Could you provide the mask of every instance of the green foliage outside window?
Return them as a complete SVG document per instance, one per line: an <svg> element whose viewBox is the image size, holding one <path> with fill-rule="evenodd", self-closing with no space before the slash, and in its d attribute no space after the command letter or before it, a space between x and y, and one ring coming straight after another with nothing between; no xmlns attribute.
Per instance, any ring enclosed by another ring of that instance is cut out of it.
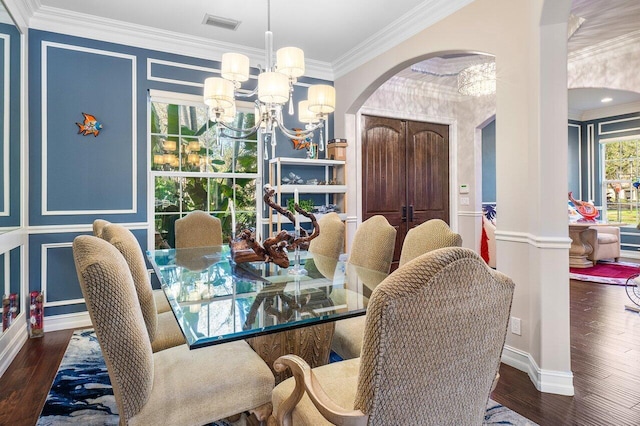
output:
<svg viewBox="0 0 640 426"><path fill-rule="evenodd" d="M220 134L215 123L208 119L207 110L204 106L179 105L151 101L151 161L155 182L155 230L174 247L174 221L194 210L207 211L221 220L223 229L223 240L227 242L232 233L231 226L232 221L228 202L234 199L237 229L256 227L256 187L258 167L258 147L255 134L251 139L233 139ZM239 112L233 125L237 127L253 126L254 114Z"/></svg>
<svg viewBox="0 0 640 426"><path fill-rule="evenodd" d="M640 139L632 139L612 142L606 142L603 149L604 157L604 177L602 185L603 195L603 205L606 205L606 221L634 224L639 222L638 203L639 191L633 185L640 177Z"/></svg>

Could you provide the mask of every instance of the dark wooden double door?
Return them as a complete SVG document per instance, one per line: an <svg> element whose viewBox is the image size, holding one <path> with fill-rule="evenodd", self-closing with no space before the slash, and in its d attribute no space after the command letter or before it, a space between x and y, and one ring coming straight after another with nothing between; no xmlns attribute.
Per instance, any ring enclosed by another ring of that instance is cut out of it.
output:
<svg viewBox="0 0 640 426"><path fill-rule="evenodd" d="M384 215L397 232L392 270L397 268L403 242L408 230L428 220L436 218L449 222L449 130L447 125L411 121L362 115L362 155L363 221L375 215Z"/></svg>

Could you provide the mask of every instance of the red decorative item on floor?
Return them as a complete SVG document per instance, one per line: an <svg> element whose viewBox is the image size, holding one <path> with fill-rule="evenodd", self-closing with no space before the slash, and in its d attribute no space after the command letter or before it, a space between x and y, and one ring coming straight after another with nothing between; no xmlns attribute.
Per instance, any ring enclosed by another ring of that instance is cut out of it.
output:
<svg viewBox="0 0 640 426"><path fill-rule="evenodd" d="M44 333L43 326L43 293L39 291L32 291L30 294L30 337L42 337Z"/></svg>

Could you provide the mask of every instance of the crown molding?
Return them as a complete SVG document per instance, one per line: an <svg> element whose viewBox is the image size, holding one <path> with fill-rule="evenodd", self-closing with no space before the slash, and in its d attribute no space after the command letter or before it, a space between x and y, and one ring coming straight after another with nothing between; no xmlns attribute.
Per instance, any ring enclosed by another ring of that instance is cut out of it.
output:
<svg viewBox="0 0 640 426"><path fill-rule="evenodd" d="M3 0L5 6L15 23L21 31L21 32L26 33L31 18L37 10L41 7L40 0Z"/></svg>
<svg viewBox="0 0 640 426"><path fill-rule="evenodd" d="M585 111L581 114L579 121L589 121L604 118L622 115L632 113L636 113L640 111L640 102L633 102L624 104L601 108Z"/></svg>
<svg viewBox="0 0 640 426"><path fill-rule="evenodd" d="M635 48L640 41L640 30L638 30L609 40L569 53L568 56L568 62L580 60L616 49L622 48L631 45L635 44Z"/></svg>
<svg viewBox="0 0 640 426"><path fill-rule="evenodd" d="M121 21L108 19L47 6L40 6L35 12L29 21L29 28L114 43L141 48L211 60L219 61L223 53L233 51L245 54L249 57L252 66L264 65L264 50L178 33L145 26L137 25ZM334 81L334 74L329 63L307 59L305 76L315 78Z"/></svg>
<svg viewBox="0 0 640 426"><path fill-rule="evenodd" d="M340 77L378 56L381 52L385 52L465 6L473 2L473 0L438 0L421 2L421 4L361 43L337 59L332 64L336 79Z"/></svg>

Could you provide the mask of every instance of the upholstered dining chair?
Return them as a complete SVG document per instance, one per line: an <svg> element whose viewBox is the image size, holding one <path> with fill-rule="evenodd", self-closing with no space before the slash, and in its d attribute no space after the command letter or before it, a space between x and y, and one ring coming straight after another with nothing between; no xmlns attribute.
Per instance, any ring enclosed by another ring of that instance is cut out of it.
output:
<svg viewBox="0 0 640 426"><path fill-rule="evenodd" d="M97 237L101 238L103 229L106 225L110 224L110 222L102 219L95 219L92 225L93 235Z"/></svg>
<svg viewBox="0 0 640 426"><path fill-rule="evenodd" d="M363 222L356 230L352 243L348 262L350 270L357 273L359 279L372 290L383 279L380 277L389 273L395 247L396 229L390 225L384 216L376 215ZM332 350L345 359L359 357L361 352L365 321L365 317L355 317L336 322L335 330L332 342Z"/></svg>
<svg viewBox="0 0 640 426"><path fill-rule="evenodd" d="M146 265L140 245L131 231L118 224L113 223L104 227L101 238L114 246L125 258L134 282L137 296L143 315L144 322L151 342L153 351L157 352L175 346L185 344L185 339L173 313L169 312L157 313L155 297L150 283Z"/></svg>
<svg viewBox="0 0 640 426"><path fill-rule="evenodd" d="M431 251L409 262L386 278L374 291L369 302L362 357L310 369L303 360L293 355L282 356L273 364L277 372L291 367L294 377L280 383L273 391L273 416L281 425L372 424L431 424L479 425L483 423L487 402L499 367L501 354L505 340L514 288L513 280L490 268L474 251L464 248L452 247Z"/></svg>
<svg viewBox="0 0 640 426"><path fill-rule="evenodd" d="M450 229L447 223L440 219L431 219L409 230L403 243L399 263L399 267L411 260L427 252L437 249L447 247L458 247L462 246L462 237Z"/></svg>
<svg viewBox="0 0 640 426"><path fill-rule="evenodd" d="M156 311L159 313L170 312L171 308L165 295L162 289L153 290L153 296L155 301ZM102 238L103 230L106 226L111 224L111 222L104 220L100 219L96 219L93 223L93 235L97 237Z"/></svg>
<svg viewBox="0 0 640 426"><path fill-rule="evenodd" d="M313 257L314 264L321 274L329 279L333 279L336 266L340 255L344 249L345 235L345 226L337 213L331 212L321 217L318 221L320 231L319 235L310 242L308 251L313 254L317 254L321 256Z"/></svg>
<svg viewBox="0 0 640 426"><path fill-rule="evenodd" d="M184 344L153 354L132 277L125 259L114 246L96 237L84 235L76 237L73 243L73 254L82 291L107 367L122 425L202 425L246 411L256 412L258 419L265 420L270 412L271 391L274 385L274 377L267 365L243 340L191 350Z"/></svg>
<svg viewBox="0 0 640 426"><path fill-rule="evenodd" d="M187 248L194 247L217 246L222 244L222 229L220 219L216 218L205 212L197 210L189 213L183 218L176 220L175 225L175 248Z"/></svg>

